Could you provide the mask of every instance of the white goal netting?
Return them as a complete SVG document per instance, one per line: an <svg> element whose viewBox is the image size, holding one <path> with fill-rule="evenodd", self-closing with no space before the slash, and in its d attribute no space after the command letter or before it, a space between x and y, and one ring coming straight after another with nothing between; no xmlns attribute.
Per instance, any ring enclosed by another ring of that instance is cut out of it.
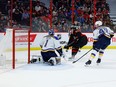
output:
<svg viewBox="0 0 116 87"><path fill-rule="evenodd" d="M13 69L22 65L29 63L30 55L30 34L29 30L21 30L23 29L19 30L7 29L5 34L2 39L1 41L0 39L0 72L5 70L12 69Z"/></svg>

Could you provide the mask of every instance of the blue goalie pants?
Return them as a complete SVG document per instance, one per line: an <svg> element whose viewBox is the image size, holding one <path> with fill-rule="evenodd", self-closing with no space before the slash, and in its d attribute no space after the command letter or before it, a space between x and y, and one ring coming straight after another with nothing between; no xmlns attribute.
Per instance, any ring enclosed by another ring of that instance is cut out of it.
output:
<svg viewBox="0 0 116 87"><path fill-rule="evenodd" d="M46 52L41 51L42 59L43 57L44 62L48 62L48 60L52 57L57 57L57 53L56 55L55 51L44 51Z"/></svg>

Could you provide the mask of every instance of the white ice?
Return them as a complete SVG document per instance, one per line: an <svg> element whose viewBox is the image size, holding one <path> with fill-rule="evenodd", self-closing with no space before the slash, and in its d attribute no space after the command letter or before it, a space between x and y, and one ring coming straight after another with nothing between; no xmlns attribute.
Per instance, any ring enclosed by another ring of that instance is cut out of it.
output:
<svg viewBox="0 0 116 87"><path fill-rule="evenodd" d="M62 64L60 65L54 66L50 66L46 64L34 63L36 64L27 64L23 66L7 72L0 74L0 87L116 87L116 50L106 50L104 55L102 59L102 61L100 65L96 65L96 61L97 57L93 61L91 65L92 66L87 67L83 66L85 65L85 63L89 57L91 52L75 63L73 64L71 63L73 62L62 59ZM77 59L81 56L86 52L89 50L84 50L82 49L77 55ZM65 52L65 54L68 58L68 53Z"/></svg>

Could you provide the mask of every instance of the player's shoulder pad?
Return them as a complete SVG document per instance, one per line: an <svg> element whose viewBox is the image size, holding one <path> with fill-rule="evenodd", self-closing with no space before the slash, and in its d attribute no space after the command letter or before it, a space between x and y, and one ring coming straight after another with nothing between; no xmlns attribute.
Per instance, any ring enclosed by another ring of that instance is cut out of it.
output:
<svg viewBox="0 0 116 87"><path fill-rule="evenodd" d="M55 38L57 40L58 40L60 39L56 36L52 37Z"/></svg>

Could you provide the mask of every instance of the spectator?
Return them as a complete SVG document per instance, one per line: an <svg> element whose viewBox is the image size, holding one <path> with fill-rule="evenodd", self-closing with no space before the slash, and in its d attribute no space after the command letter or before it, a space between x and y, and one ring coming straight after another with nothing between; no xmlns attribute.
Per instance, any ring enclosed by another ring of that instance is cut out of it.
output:
<svg viewBox="0 0 116 87"><path fill-rule="evenodd" d="M23 14L22 12L22 21L24 25L29 25L29 12L28 14L27 10L24 10Z"/></svg>
<svg viewBox="0 0 116 87"><path fill-rule="evenodd" d="M77 21L81 23L81 25L82 27L85 21L84 17L82 16L84 15L82 15L78 17L77 20Z"/></svg>

